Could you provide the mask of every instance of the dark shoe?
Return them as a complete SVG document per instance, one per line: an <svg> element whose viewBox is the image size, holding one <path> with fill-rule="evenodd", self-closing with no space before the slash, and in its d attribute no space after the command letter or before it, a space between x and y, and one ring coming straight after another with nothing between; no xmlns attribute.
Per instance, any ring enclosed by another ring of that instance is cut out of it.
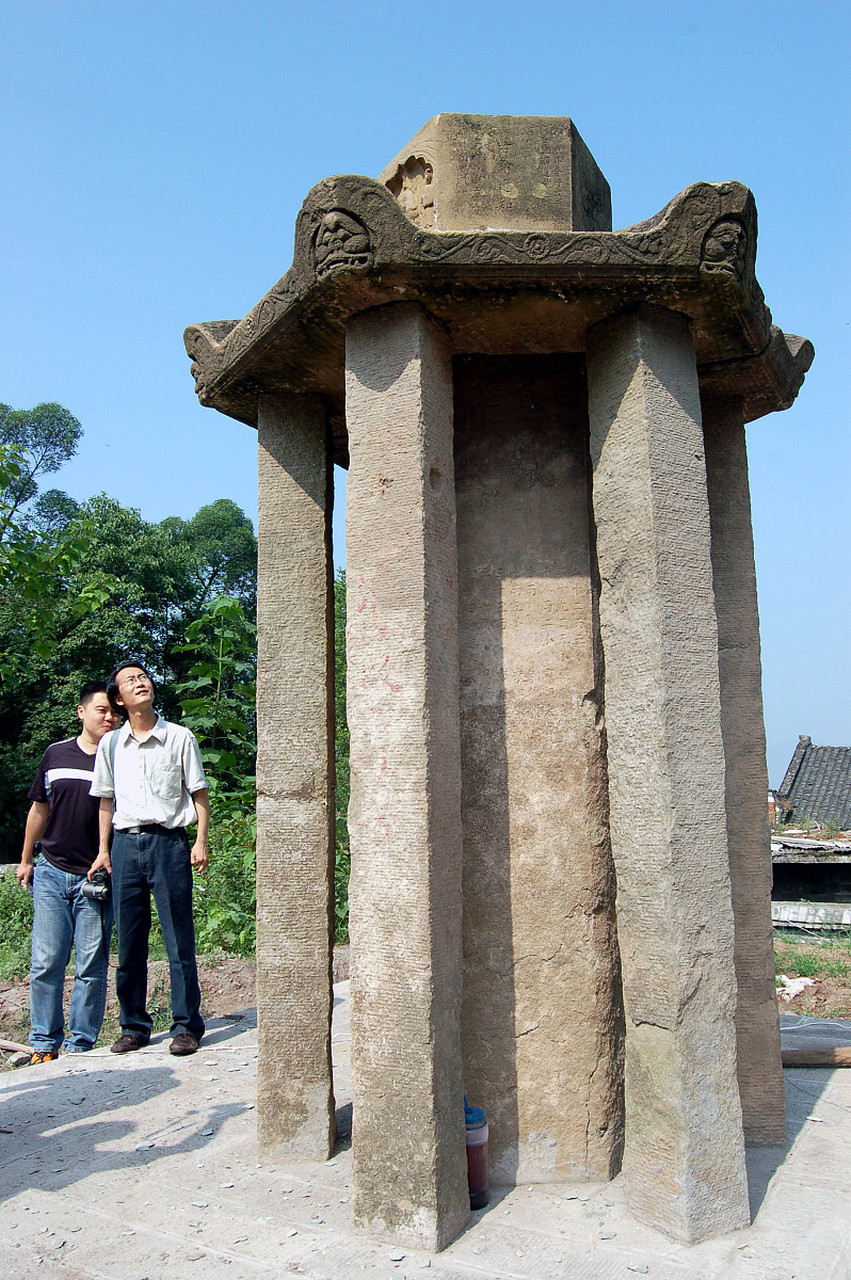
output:
<svg viewBox="0 0 851 1280"><path fill-rule="evenodd" d="M143 1040L138 1036L132 1033L123 1033L111 1046L111 1052L118 1054L123 1054L143 1048L148 1042Z"/></svg>
<svg viewBox="0 0 851 1280"><path fill-rule="evenodd" d="M34 1051L31 1056L30 1061L30 1065L36 1065L55 1060L59 1058L59 1053L51 1051Z"/></svg>
<svg viewBox="0 0 851 1280"><path fill-rule="evenodd" d="M187 1056L195 1053L199 1047L199 1041L192 1035L188 1033L179 1033L174 1038L169 1047L169 1051L172 1055L179 1056Z"/></svg>

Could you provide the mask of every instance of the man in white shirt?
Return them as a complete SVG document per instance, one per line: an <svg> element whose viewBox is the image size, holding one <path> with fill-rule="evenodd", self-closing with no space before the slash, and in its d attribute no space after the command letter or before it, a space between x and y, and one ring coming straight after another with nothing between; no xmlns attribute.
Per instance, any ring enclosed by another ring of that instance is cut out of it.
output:
<svg viewBox="0 0 851 1280"><path fill-rule="evenodd" d="M127 712L128 722L99 742L91 794L100 798L99 824L100 848L88 879L102 866L111 872L115 918L118 935L118 966L116 978L122 1033L110 1049L119 1054L145 1047L151 1037L152 1020L146 1008L148 950L153 893L170 965L172 1016L170 1053L181 1056L196 1052L205 1028L201 1017L192 910L192 872L204 871L208 864L209 795L197 741L189 730L164 720L154 709L154 685L143 665L130 661L119 665L110 677L106 692L114 709ZM197 835L191 850L185 828L197 820Z"/></svg>

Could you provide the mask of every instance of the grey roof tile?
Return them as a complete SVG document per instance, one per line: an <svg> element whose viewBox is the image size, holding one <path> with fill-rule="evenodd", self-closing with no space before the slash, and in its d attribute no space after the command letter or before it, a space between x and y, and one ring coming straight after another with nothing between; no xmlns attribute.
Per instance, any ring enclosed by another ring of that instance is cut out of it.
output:
<svg viewBox="0 0 851 1280"><path fill-rule="evenodd" d="M798 822L808 818L813 822L832 825L844 830L851 827L851 747L815 746L808 736L801 736L778 793L779 797L788 801L792 815Z"/></svg>

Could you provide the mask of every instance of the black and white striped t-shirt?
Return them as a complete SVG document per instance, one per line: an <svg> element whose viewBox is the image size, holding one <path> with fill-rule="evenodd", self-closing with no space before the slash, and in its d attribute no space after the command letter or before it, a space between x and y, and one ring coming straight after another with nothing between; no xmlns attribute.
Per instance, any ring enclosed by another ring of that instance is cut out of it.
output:
<svg viewBox="0 0 851 1280"><path fill-rule="evenodd" d="M40 842L42 852L49 862L62 871L82 875L87 873L97 854L99 841L98 824L99 800L89 795L94 770L95 754L89 755L79 747L75 737L50 745L44 754L28 797L31 801L49 803L49 814L47 824Z"/></svg>

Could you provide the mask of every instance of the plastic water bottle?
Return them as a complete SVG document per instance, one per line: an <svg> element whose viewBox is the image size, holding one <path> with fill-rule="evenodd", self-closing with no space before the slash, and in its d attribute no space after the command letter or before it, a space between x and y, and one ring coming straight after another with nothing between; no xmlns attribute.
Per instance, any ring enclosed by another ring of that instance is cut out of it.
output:
<svg viewBox="0 0 851 1280"><path fill-rule="evenodd" d="M489 1133L485 1113L482 1108L468 1106L466 1098L464 1098L468 1181L471 1211L484 1208L489 1203L488 1174L488 1139Z"/></svg>

